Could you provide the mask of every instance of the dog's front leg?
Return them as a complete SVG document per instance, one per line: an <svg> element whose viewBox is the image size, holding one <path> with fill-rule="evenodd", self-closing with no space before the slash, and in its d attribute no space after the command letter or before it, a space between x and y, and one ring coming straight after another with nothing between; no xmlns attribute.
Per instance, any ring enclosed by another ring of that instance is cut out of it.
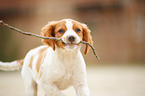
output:
<svg viewBox="0 0 145 96"><path fill-rule="evenodd" d="M89 96L89 89L87 85L85 84L78 84L75 88L76 90L77 96Z"/></svg>
<svg viewBox="0 0 145 96"><path fill-rule="evenodd" d="M75 71L75 76L73 78L73 85L76 91L77 95L78 96L89 96L89 87L88 89L87 81L86 74L81 74L79 73L84 73L86 72L82 72L76 73Z"/></svg>
<svg viewBox="0 0 145 96"><path fill-rule="evenodd" d="M45 96L64 96L66 95L62 94L55 84L51 83L43 83L45 82L41 83L43 82L39 83L44 92Z"/></svg>
<svg viewBox="0 0 145 96"><path fill-rule="evenodd" d="M76 91L77 96L91 96L89 94L89 90L87 82L87 77L85 64L81 63L79 64L78 65L78 66L74 68L75 70L73 72L72 82L74 87Z"/></svg>

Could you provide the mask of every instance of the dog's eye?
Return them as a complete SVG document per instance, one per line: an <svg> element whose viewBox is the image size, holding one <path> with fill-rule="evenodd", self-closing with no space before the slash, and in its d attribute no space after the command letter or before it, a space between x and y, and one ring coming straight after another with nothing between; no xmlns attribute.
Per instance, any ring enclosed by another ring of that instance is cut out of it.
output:
<svg viewBox="0 0 145 96"><path fill-rule="evenodd" d="M76 32L80 32L81 31L78 27L76 30Z"/></svg>
<svg viewBox="0 0 145 96"><path fill-rule="evenodd" d="M66 32L62 29L61 29L57 32L62 33Z"/></svg>

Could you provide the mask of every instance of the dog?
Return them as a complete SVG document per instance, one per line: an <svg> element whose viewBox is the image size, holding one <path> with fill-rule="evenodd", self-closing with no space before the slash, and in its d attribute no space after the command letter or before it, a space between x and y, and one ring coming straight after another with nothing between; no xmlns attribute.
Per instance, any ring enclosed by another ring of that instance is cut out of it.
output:
<svg viewBox="0 0 145 96"><path fill-rule="evenodd" d="M92 45L93 45L92 37L90 33L90 29L88 29L87 25L79 22L72 19L62 19L64 20L50 22L42 28L41 35L41 36L48 37L52 37L61 38L62 40L63 41L58 41L47 39L42 39L42 43L45 44L36 48L32 49L28 52L23 60L16 60L12 62L0 62L0 69L3 70L14 70L18 69L22 67L21 74L25 84L26 92L27 96L37 96L37 86L39 86L43 89L45 96L66 96L60 91L70 87L68 86L73 86L76 91L76 95L79 96L89 96L89 89L87 84L86 65L84 59L80 50L81 46L80 40L81 41L82 40L88 42ZM90 48L87 44L85 48L84 55L86 55L87 54Z"/></svg>

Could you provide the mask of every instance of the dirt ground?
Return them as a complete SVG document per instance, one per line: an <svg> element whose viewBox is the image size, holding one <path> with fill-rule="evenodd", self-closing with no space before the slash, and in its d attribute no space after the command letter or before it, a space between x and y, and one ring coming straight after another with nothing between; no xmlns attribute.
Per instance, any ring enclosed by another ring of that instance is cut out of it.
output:
<svg viewBox="0 0 145 96"><path fill-rule="evenodd" d="M90 90L90 96L145 96L145 66L111 66L107 65L109 66L97 66L89 67L87 68L88 78L88 83ZM19 71L11 72L6 72L0 71L0 96L25 96L25 91L23 81L22 79ZM65 91L63 91L66 96L75 96L75 92L73 88L71 87ZM40 96L42 94L41 89L40 89L38 93L39 95Z"/></svg>

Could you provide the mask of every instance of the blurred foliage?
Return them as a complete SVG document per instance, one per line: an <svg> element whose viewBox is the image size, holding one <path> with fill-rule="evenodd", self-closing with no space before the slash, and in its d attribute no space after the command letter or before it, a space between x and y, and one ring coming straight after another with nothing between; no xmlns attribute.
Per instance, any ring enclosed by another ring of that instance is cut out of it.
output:
<svg viewBox="0 0 145 96"><path fill-rule="evenodd" d="M0 27L0 37L1 45L0 43L1 47L0 45L0 50L3 50L1 51L0 52L0 60L5 61L11 61L16 59L19 57L17 55L19 51L19 45L15 42L18 42L18 40L13 40L12 35L12 30L2 27ZM14 47L9 47L12 45ZM6 50L8 51L3 51L5 50Z"/></svg>

